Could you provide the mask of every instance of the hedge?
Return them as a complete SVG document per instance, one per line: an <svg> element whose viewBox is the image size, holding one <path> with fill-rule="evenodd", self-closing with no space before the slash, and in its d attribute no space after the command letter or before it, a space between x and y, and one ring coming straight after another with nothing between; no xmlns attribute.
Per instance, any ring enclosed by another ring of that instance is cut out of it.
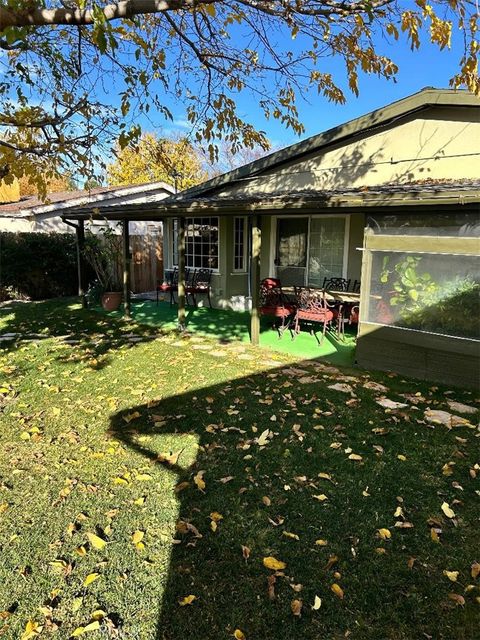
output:
<svg viewBox="0 0 480 640"><path fill-rule="evenodd" d="M75 295L77 291L76 241L74 234L44 233L15 233L1 232L0 237L0 292L10 292L10 295L30 298L35 300L54 297ZM92 279L92 273L87 273L88 280Z"/></svg>

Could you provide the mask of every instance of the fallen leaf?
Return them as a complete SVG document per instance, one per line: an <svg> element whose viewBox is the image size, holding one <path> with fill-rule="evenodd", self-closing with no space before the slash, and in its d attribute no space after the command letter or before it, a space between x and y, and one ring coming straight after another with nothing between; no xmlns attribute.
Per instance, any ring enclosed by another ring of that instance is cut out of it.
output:
<svg viewBox="0 0 480 640"><path fill-rule="evenodd" d="M179 605L182 606L190 605L196 600L196 596L194 595L189 595L179 600Z"/></svg>
<svg viewBox="0 0 480 640"><path fill-rule="evenodd" d="M285 569L287 565L283 562L271 556L263 558L263 563L266 568L273 570L281 570Z"/></svg>
<svg viewBox="0 0 480 640"><path fill-rule="evenodd" d="M321 494L319 495L314 495L313 498L321 502L328 500L328 498L325 494Z"/></svg>
<svg viewBox="0 0 480 640"><path fill-rule="evenodd" d="M344 593L342 588L336 583L335 583L331 585L331 590L338 598L343 599L344 597Z"/></svg>
<svg viewBox="0 0 480 640"><path fill-rule="evenodd" d="M106 541L101 538L95 534L91 533L86 533L86 536L92 547L98 550L100 550L104 549L106 545Z"/></svg>
<svg viewBox="0 0 480 640"><path fill-rule="evenodd" d="M268 596L271 601L275 600L275 587L276 579L275 575L269 575L267 579L268 581Z"/></svg>
<svg viewBox="0 0 480 640"><path fill-rule="evenodd" d="M30 640L34 638L40 634L44 626L32 620L29 620L26 625L25 629L21 637L21 640Z"/></svg>
<svg viewBox="0 0 480 640"><path fill-rule="evenodd" d="M250 549L250 548L244 545L241 545L243 558L244 558L246 562L249 559L251 550Z"/></svg>
<svg viewBox="0 0 480 640"><path fill-rule="evenodd" d="M206 489L206 484L203 478L205 472L206 471L202 470L195 475L193 479L195 484L200 491L204 492L205 487Z"/></svg>
<svg viewBox="0 0 480 640"><path fill-rule="evenodd" d="M453 510L452 510L447 502L443 502L443 503L441 506L441 508L443 512L447 517L451 519L455 517L455 514Z"/></svg>
<svg viewBox="0 0 480 640"><path fill-rule="evenodd" d="M95 573L88 574L83 583L84 586L88 586L100 577L100 574L96 573Z"/></svg>
<svg viewBox="0 0 480 640"><path fill-rule="evenodd" d="M267 496L263 496L262 499L263 504L268 507L271 505L271 499Z"/></svg>
<svg viewBox="0 0 480 640"><path fill-rule="evenodd" d="M355 461L362 461L362 459L363 459L361 455L353 453L351 453L348 457L348 459Z"/></svg>
<svg viewBox="0 0 480 640"><path fill-rule="evenodd" d="M402 454L398 454L397 457L400 461L405 461L407 460L406 456Z"/></svg>
<svg viewBox="0 0 480 640"><path fill-rule="evenodd" d="M233 636L236 640L246 640L246 637L244 633L239 629L235 629Z"/></svg>
<svg viewBox="0 0 480 640"><path fill-rule="evenodd" d="M444 570L443 573L443 575L447 577L450 581L455 582L456 582L458 577L459 573L458 571L454 571Z"/></svg>
<svg viewBox="0 0 480 640"><path fill-rule="evenodd" d="M321 539L317 539L315 542L316 545L319 546L327 546L328 543L327 540Z"/></svg>
<svg viewBox="0 0 480 640"><path fill-rule="evenodd" d="M314 603L312 607L313 610L319 610L321 606L322 602L321 598L317 595L315 595Z"/></svg>
<svg viewBox="0 0 480 640"><path fill-rule="evenodd" d="M286 537L293 539L298 541L300 539L298 535L290 532L284 531L281 533Z"/></svg>
<svg viewBox="0 0 480 640"><path fill-rule="evenodd" d="M471 575L473 579L477 578L480 574L480 563L476 562L474 562L471 566Z"/></svg>
<svg viewBox="0 0 480 640"><path fill-rule="evenodd" d="M432 527L430 530L431 538L431 540L435 543L440 544L439 530L436 529Z"/></svg>
<svg viewBox="0 0 480 640"><path fill-rule="evenodd" d="M94 620L94 621L90 623L83 627L84 626L77 627L71 635L71 637L77 637L89 632L92 631L98 630L100 627L100 623L98 620Z"/></svg>
<svg viewBox="0 0 480 640"><path fill-rule="evenodd" d="M257 444L260 446L265 446L269 441L270 430L266 428L262 433L257 439Z"/></svg>
<svg viewBox="0 0 480 640"><path fill-rule="evenodd" d="M296 599L295 599L291 601L291 610L293 615L296 616L301 616L301 612L303 604L302 600Z"/></svg>
<svg viewBox="0 0 480 640"><path fill-rule="evenodd" d="M463 596L459 594L454 593L450 593L449 592L448 597L458 605L463 606L465 605L465 600Z"/></svg>
<svg viewBox="0 0 480 640"><path fill-rule="evenodd" d="M132 535L132 540L133 544L137 545L139 543L143 540L145 533L145 532L140 530L136 530Z"/></svg>
<svg viewBox="0 0 480 640"><path fill-rule="evenodd" d="M391 533L389 529L384 528L380 528L379 530L378 528L378 534L380 538L384 540L392 538L391 537Z"/></svg>
<svg viewBox="0 0 480 640"><path fill-rule="evenodd" d="M404 408L408 406L409 405L404 403L393 401L387 398L383 398L376 400L377 401L375 402L384 408L391 409L395 409Z"/></svg>

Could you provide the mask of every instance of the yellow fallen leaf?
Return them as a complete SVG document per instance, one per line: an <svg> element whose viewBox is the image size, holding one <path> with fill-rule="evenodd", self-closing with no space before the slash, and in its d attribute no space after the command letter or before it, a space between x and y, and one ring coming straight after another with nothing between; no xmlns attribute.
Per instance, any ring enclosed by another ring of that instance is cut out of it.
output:
<svg viewBox="0 0 480 640"><path fill-rule="evenodd" d="M438 533L436 529L435 528L431 528L430 530L432 542L439 544L440 542L440 538Z"/></svg>
<svg viewBox="0 0 480 640"><path fill-rule="evenodd" d="M391 537L391 533L389 529L384 528L380 528L379 530L378 528L378 534L380 538L384 540L392 538Z"/></svg>
<svg viewBox="0 0 480 640"><path fill-rule="evenodd" d="M317 477L322 478L320 479L325 479L332 482L332 479L330 474L323 472L321 472L317 474Z"/></svg>
<svg viewBox="0 0 480 640"><path fill-rule="evenodd" d="M454 512L450 507L448 503L444 502L443 503L441 506L441 508L443 512L447 517L452 519L453 518L455 517L455 513Z"/></svg>
<svg viewBox="0 0 480 640"><path fill-rule="evenodd" d="M195 475L193 479L195 484L199 490L203 492L206 487L206 484L203 478L205 472L206 471L202 470Z"/></svg>
<svg viewBox="0 0 480 640"><path fill-rule="evenodd" d="M321 539L317 539L315 542L316 545L319 546L327 546L328 543L327 540Z"/></svg>
<svg viewBox="0 0 480 640"><path fill-rule="evenodd" d="M295 599L291 601L291 610L293 615L296 616L301 616L301 612L303 604L302 600L296 599Z"/></svg>
<svg viewBox="0 0 480 640"><path fill-rule="evenodd" d="M348 459L355 461L362 461L363 459L361 455L353 453L351 453L348 457Z"/></svg>
<svg viewBox="0 0 480 640"><path fill-rule="evenodd" d="M344 594L343 589L337 584L335 583L331 585L331 590L335 595L341 599L345 598L344 597Z"/></svg>
<svg viewBox="0 0 480 640"><path fill-rule="evenodd" d="M135 545L139 543L143 540L145 534L144 531L138 530L136 530L132 535L132 541Z"/></svg>
<svg viewBox="0 0 480 640"><path fill-rule="evenodd" d="M377 547L376 549L375 547L375 552L380 555L386 554L386 549L382 547Z"/></svg>
<svg viewBox="0 0 480 640"><path fill-rule="evenodd" d="M196 596L194 595L189 595L179 600L179 605L182 606L191 605L194 601L196 598Z"/></svg>
<svg viewBox="0 0 480 640"><path fill-rule="evenodd" d="M215 512L211 512L210 515L211 520L217 523L224 518L223 517L219 512L213 511Z"/></svg>
<svg viewBox="0 0 480 640"><path fill-rule="evenodd" d="M212 520L210 523L210 527L212 531L213 532L215 533L218 527L218 525L216 521Z"/></svg>
<svg viewBox="0 0 480 640"><path fill-rule="evenodd" d="M136 480L143 481L149 481L153 479L152 475L147 473L141 473L137 475L136 476Z"/></svg>
<svg viewBox="0 0 480 640"><path fill-rule="evenodd" d="M139 506L143 506L145 502L145 497L143 496L139 498L138 497L135 501L134 499L134 504Z"/></svg>
<svg viewBox="0 0 480 640"><path fill-rule="evenodd" d="M317 595L315 595L314 603L312 607L313 610L319 610L321 606L322 602L321 598Z"/></svg>
<svg viewBox="0 0 480 640"><path fill-rule="evenodd" d="M71 635L71 637L78 637L88 632L98 630L100 627L100 623L98 620L94 620L94 621L84 626L77 627Z"/></svg>
<svg viewBox="0 0 480 640"><path fill-rule="evenodd" d="M312 496L317 500L321 502L328 500L328 497L324 494L321 494L317 495Z"/></svg>
<svg viewBox="0 0 480 640"><path fill-rule="evenodd" d="M298 540L300 539L298 535L287 531L283 531L282 534L286 537L296 540Z"/></svg>
<svg viewBox="0 0 480 640"><path fill-rule="evenodd" d="M91 618L93 621L97 620L101 621L100 620L104 619L107 615L107 614L104 610L100 609L97 609L91 614Z"/></svg>
<svg viewBox="0 0 480 640"><path fill-rule="evenodd" d="M113 479L113 483L119 485L128 485L129 483L130 482L126 479L122 477L116 477Z"/></svg>
<svg viewBox="0 0 480 640"><path fill-rule="evenodd" d="M246 637L244 633L239 629L235 629L233 636L236 640L246 640Z"/></svg>
<svg viewBox="0 0 480 640"><path fill-rule="evenodd" d="M21 640L30 640L34 638L40 634L44 626L32 620L29 620L26 625L25 629L21 637Z"/></svg>
<svg viewBox="0 0 480 640"><path fill-rule="evenodd" d="M443 475L447 476L451 476L453 473L453 468L455 464L455 463L450 461L450 462L447 463L443 465L442 470Z"/></svg>
<svg viewBox="0 0 480 640"><path fill-rule="evenodd" d="M84 586L88 586L100 577L100 574L96 573L95 573L88 574L83 583Z"/></svg>
<svg viewBox="0 0 480 640"><path fill-rule="evenodd" d="M394 513L394 517L396 518L403 517L404 513L403 514L403 510L401 506L398 506L395 511Z"/></svg>
<svg viewBox="0 0 480 640"><path fill-rule="evenodd" d="M270 556L268 557L263 558L263 563L266 568L273 570L281 570L285 569L287 565L284 562L280 561L273 557Z"/></svg>
<svg viewBox="0 0 480 640"><path fill-rule="evenodd" d="M396 456L398 457L397 458L401 461L406 461L407 459L405 455L401 454L400 454Z"/></svg>
<svg viewBox="0 0 480 640"><path fill-rule="evenodd" d="M458 577L459 573L458 571L454 571L444 570L443 573L443 575L447 577L450 581L455 582L456 582Z"/></svg>
<svg viewBox="0 0 480 640"><path fill-rule="evenodd" d="M471 575L473 579L477 578L480 574L480 563L476 562L474 562L471 566Z"/></svg>
<svg viewBox="0 0 480 640"><path fill-rule="evenodd" d="M104 549L106 545L106 541L101 538L95 534L91 533L86 533L86 536L92 547L98 550L102 550Z"/></svg>
<svg viewBox="0 0 480 640"><path fill-rule="evenodd" d="M86 555L87 553L85 546L81 545L77 547L76 548L75 550L78 555L82 557Z"/></svg>

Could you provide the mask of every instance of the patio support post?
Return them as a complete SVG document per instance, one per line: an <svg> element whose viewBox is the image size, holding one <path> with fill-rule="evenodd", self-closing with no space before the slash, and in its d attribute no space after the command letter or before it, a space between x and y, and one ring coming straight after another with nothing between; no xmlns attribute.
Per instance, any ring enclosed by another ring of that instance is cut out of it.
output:
<svg viewBox="0 0 480 640"><path fill-rule="evenodd" d="M252 217L252 224L251 231L252 235L251 272L252 301L251 318L251 342L254 346L259 344L260 329L259 306L260 282L260 262L261 240L261 232L259 224L259 218L257 214Z"/></svg>
<svg viewBox="0 0 480 640"><path fill-rule="evenodd" d="M130 284L130 264L131 260L129 232L129 223L128 218L122 221L123 231L123 286L124 308L124 315L127 319L131 317Z"/></svg>
<svg viewBox="0 0 480 640"><path fill-rule="evenodd" d="M185 304L186 303L185 288L185 217L180 217L178 220L178 235L177 239L178 261L178 329L183 332L186 327Z"/></svg>
<svg viewBox="0 0 480 640"><path fill-rule="evenodd" d="M85 294L85 260L84 256L85 238L85 227L84 220L82 219L78 221L78 225L75 225L76 230L77 250L77 263L78 285L78 295L83 308L87 308L87 302Z"/></svg>

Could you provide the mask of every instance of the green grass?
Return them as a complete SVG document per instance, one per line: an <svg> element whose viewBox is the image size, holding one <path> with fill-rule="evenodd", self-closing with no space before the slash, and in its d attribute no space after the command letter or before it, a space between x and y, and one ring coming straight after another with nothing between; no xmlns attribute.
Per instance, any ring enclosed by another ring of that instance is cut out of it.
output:
<svg viewBox="0 0 480 640"><path fill-rule="evenodd" d="M471 576L471 564L478 560L478 432L475 428L429 425L424 418L426 408L448 409L448 398L474 405L473 392L443 388L397 377L336 368L319 360L293 362L292 355L258 350L238 342L223 344L197 334L181 339L174 331L159 335L157 328L105 317L61 300L46 303L13 305L0 312L0 332L36 333L39 339L3 344L0 366L2 409L0 424L0 638L20 639L29 619L43 627L39 637L69 639L76 628L92 622L96 609L106 612L99 629L84 636L155 640L222 640L241 629L248 640L332 640L337 638L407 640L422 638L469 640L478 639L480 579ZM372 381L388 386L386 397L409 404L404 410L386 411L375 402L382 392L371 388ZM268 555L287 563L276 576L262 564ZM95 549L87 539L93 532L107 542L103 549ZM131 534L144 531L144 549L135 548ZM354 395L328 388L337 382L350 385ZM291 601L303 601L301 618L291 614ZM454 509L455 519L448 519L440 508L445 501ZM214 533L210 525L213 511L223 515ZM263 448L255 440L267 429L271 432ZM194 479L203 470L204 492L197 489ZM431 541L431 527L441 530L439 545ZM330 589L335 582L345 591L341 600ZM459 571L457 583L449 580L442 571ZM389 541L378 538L380 527L392 532ZM179 606L179 598L197 596L191 605ZM101 576L86 587L83 580L94 572ZM459 606L448 594L460 594L466 602ZM318 612L311 608L317 594L323 602ZM146 340L132 343L128 337L132 332ZM363 457L359 462L348 458L350 451ZM242 556L242 545L250 550L248 561ZM441 471L451 461L451 476ZM319 538L327 540L326 547L314 544ZM409 522L413 527L397 527L394 523ZM269 578L275 597L269 598Z"/></svg>

